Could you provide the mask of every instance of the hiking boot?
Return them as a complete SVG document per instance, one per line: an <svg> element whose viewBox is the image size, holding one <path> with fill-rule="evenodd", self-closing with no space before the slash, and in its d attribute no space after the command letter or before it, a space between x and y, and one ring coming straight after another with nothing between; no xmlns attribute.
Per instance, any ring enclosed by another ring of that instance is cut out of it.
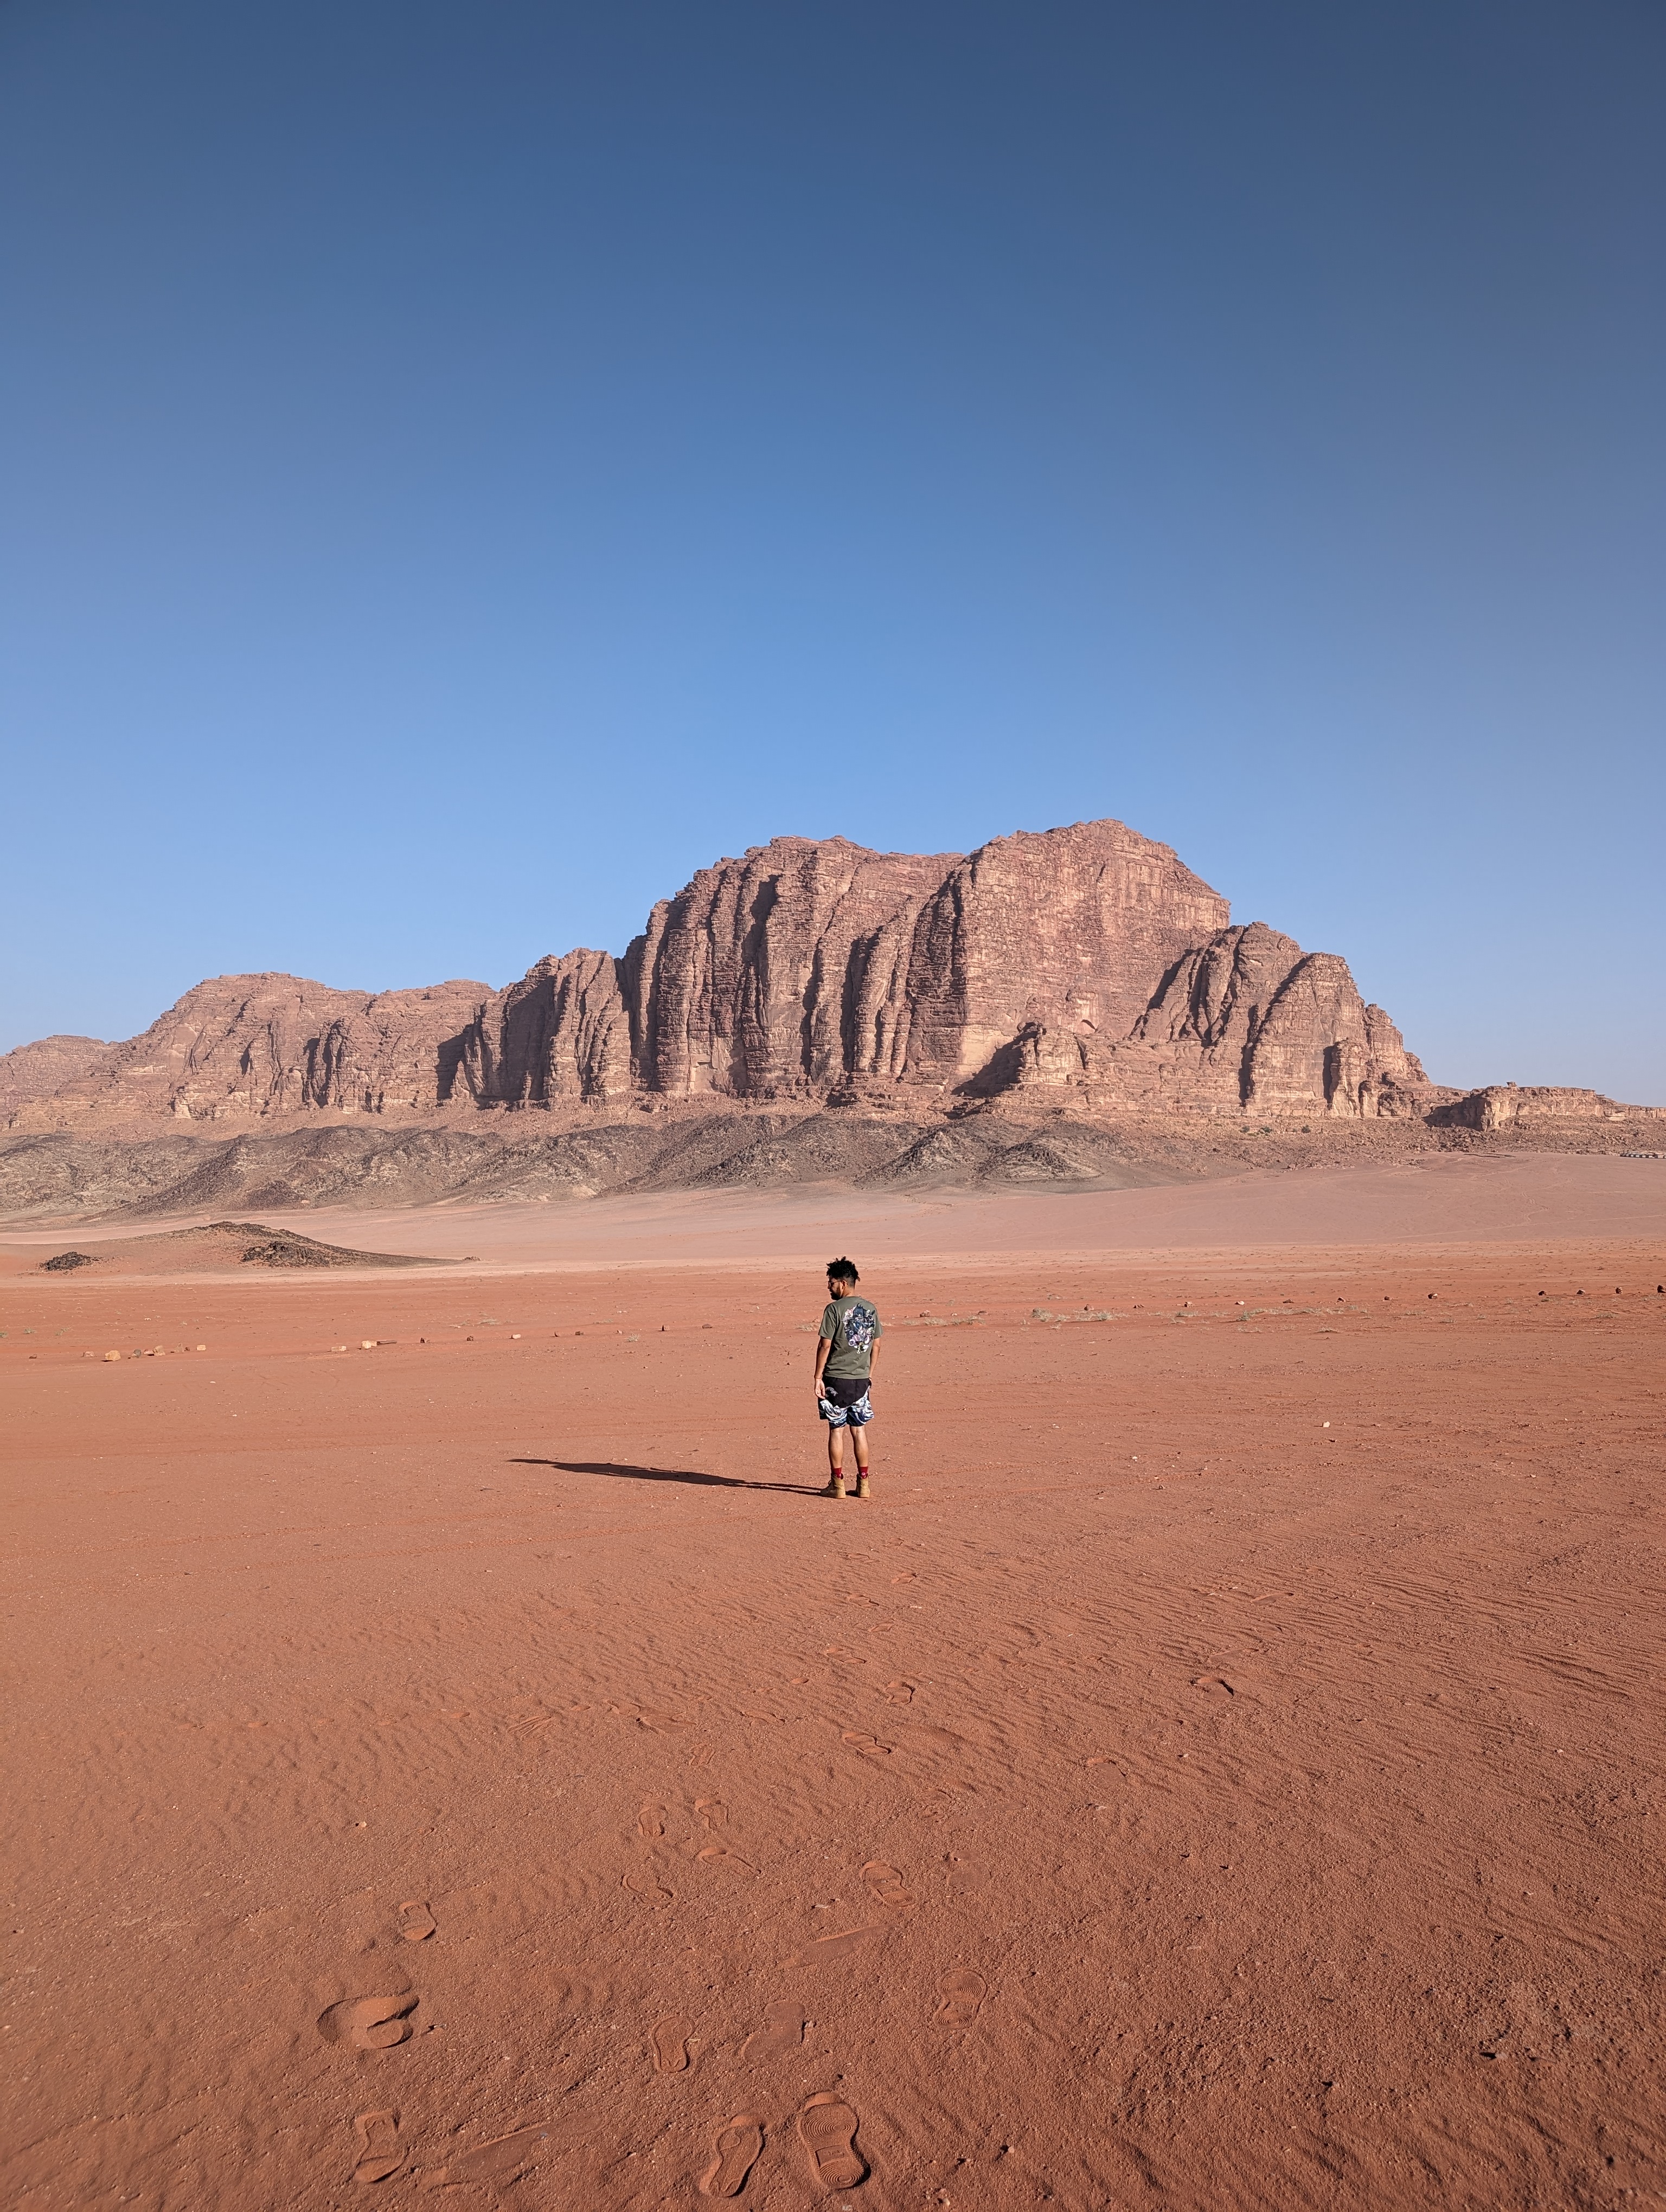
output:
<svg viewBox="0 0 1666 2212"><path fill-rule="evenodd" d="M856 1492L856 1495L859 1499L868 1499L871 1496L871 1490L868 1478L865 1474L859 1478Z"/></svg>
<svg viewBox="0 0 1666 2212"><path fill-rule="evenodd" d="M842 1476L832 1475L824 1491L818 1494L830 1498L843 1499L847 1494L845 1486Z"/></svg>

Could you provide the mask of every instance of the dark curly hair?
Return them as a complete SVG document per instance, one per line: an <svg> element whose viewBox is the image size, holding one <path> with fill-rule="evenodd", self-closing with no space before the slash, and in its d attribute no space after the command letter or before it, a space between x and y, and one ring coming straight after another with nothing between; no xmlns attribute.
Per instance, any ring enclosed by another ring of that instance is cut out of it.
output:
<svg viewBox="0 0 1666 2212"><path fill-rule="evenodd" d="M859 1272L854 1262L847 1257L840 1257L828 1263L826 1272L830 1279L856 1283L860 1280Z"/></svg>

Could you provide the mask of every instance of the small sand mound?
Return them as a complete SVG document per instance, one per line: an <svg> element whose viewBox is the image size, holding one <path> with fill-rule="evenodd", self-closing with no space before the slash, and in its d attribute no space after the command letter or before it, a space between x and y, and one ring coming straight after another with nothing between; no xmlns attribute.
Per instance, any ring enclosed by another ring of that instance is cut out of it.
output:
<svg viewBox="0 0 1666 2212"><path fill-rule="evenodd" d="M135 1243L189 1243L240 1245L240 1264L278 1267L337 1268L366 1267L380 1267L448 1265L456 1263L411 1255L382 1254L334 1246L294 1232L275 1231L258 1222L222 1221L151 1239L134 1240Z"/></svg>
<svg viewBox="0 0 1666 2212"><path fill-rule="evenodd" d="M281 1267L336 1267L362 1266L393 1266L439 1264L403 1255L386 1255L337 1247L294 1234L268 1232L263 1241L250 1245L241 1253L241 1263Z"/></svg>
<svg viewBox="0 0 1666 2212"><path fill-rule="evenodd" d="M63 1272L96 1263L106 1273L149 1274L205 1272L249 1267L272 1269L337 1269L440 1267L456 1265L455 1261L366 1251L336 1246L258 1222L227 1220L146 1237L125 1238L90 1252L68 1251L40 1263L43 1271Z"/></svg>

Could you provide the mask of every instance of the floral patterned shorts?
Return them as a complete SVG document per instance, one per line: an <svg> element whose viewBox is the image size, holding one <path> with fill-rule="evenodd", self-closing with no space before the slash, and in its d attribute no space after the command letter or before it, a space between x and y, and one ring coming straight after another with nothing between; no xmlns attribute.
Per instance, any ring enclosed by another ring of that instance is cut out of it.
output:
<svg viewBox="0 0 1666 2212"><path fill-rule="evenodd" d="M867 1378L839 1379L824 1375L818 1407L820 1418L832 1427L866 1425L873 1417Z"/></svg>

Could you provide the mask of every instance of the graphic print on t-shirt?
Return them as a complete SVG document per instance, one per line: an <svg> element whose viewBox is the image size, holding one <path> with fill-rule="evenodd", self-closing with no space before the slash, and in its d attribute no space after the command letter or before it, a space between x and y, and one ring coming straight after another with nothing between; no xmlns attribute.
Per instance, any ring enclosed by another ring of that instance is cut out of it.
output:
<svg viewBox="0 0 1666 2212"><path fill-rule="evenodd" d="M864 1303L857 1303L844 1316L843 1332L844 1345L848 1348L860 1352L867 1349L873 1340L875 1316L873 1310Z"/></svg>
<svg viewBox="0 0 1666 2212"><path fill-rule="evenodd" d="M819 1333L831 1342L824 1371L835 1379L866 1378L870 1370L873 1349L883 1329L877 1310L866 1299L842 1297L827 1304Z"/></svg>

